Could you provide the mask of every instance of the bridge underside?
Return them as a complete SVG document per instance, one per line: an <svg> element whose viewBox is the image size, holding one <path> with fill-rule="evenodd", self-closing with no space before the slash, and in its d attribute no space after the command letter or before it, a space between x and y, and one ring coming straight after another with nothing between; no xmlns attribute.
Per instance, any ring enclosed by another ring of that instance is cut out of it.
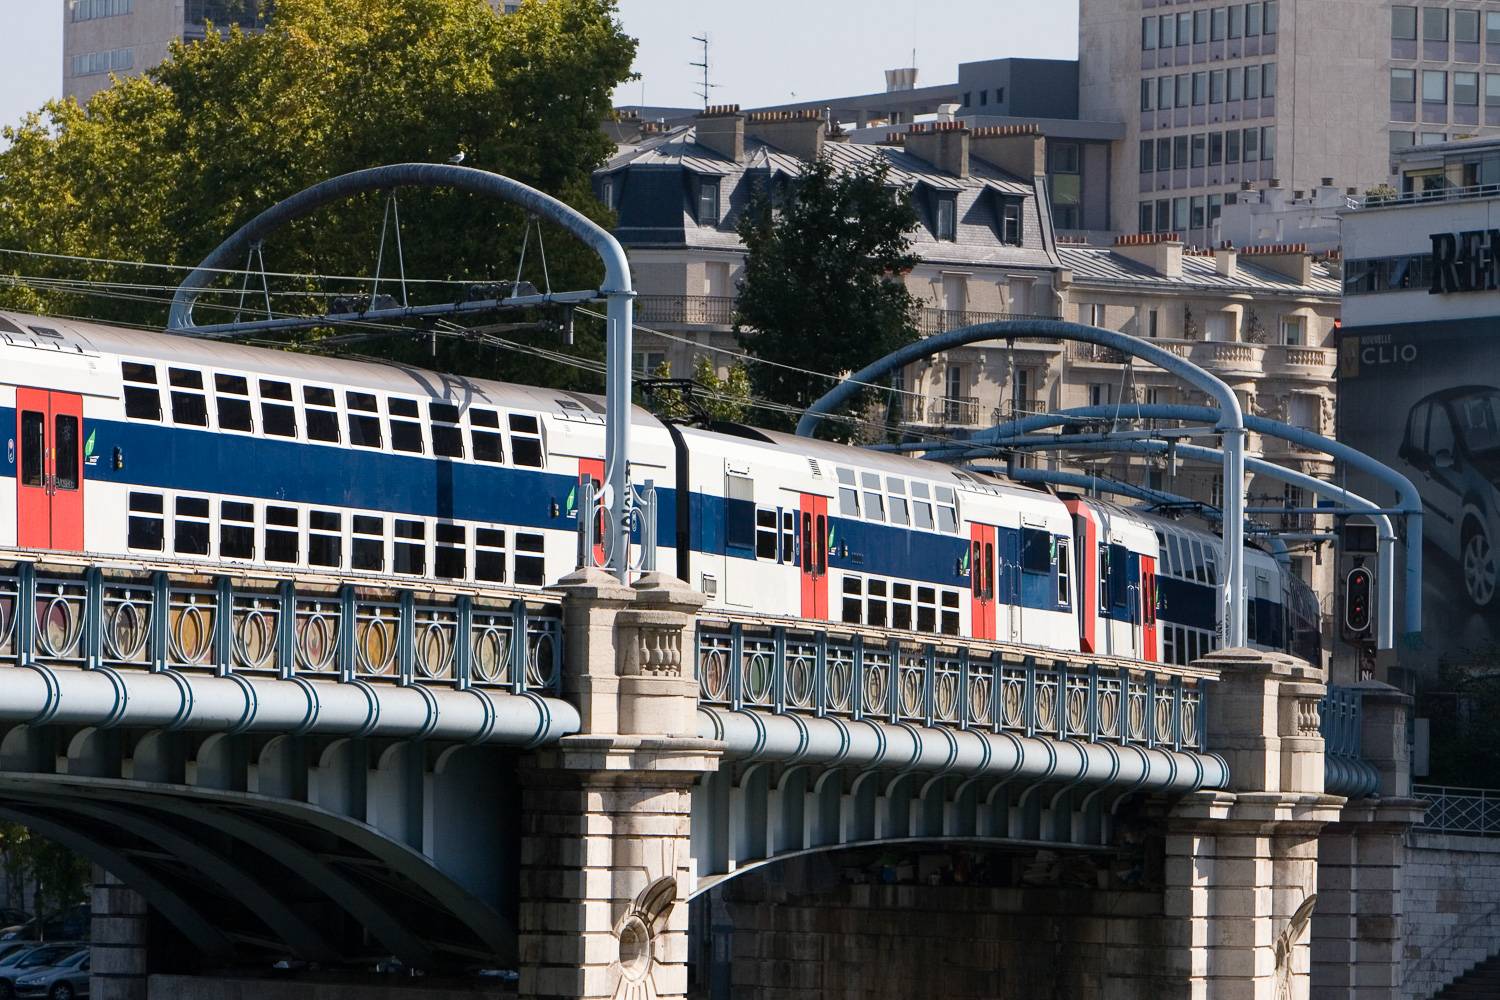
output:
<svg viewBox="0 0 1500 1000"><path fill-rule="evenodd" d="M129 885L199 953L205 966L261 965L285 958L331 965L364 965L392 957L415 969L462 969L513 963L517 955L514 920L517 799L513 752L493 747L451 747L369 739L199 734L136 730L13 725L0 736L0 816L69 847Z"/></svg>

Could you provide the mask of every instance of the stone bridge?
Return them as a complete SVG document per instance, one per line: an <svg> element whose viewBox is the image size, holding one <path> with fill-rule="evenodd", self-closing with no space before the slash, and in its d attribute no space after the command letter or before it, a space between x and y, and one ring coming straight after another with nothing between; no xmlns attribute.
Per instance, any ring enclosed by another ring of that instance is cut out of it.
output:
<svg viewBox="0 0 1500 1000"><path fill-rule="evenodd" d="M579 571L545 595L453 588L423 592L324 577L198 576L190 566L34 558L19 552L0 564L0 815L76 849L105 873L95 894L95 996L232 996L231 981L285 962L310 971L275 988L314 990L315 969L404 968L473 996L484 968L516 969L523 997L909 996L932 987L952 996L1267 997L1394 997L1400 974L1400 881L1368 870L1422 810L1405 798L1405 699L1381 684L1330 692L1312 667L1286 657L1229 649L1185 668L819 623L716 616L680 581L651 573L627 588L599 571ZM922 947L891 950L900 933Z"/></svg>

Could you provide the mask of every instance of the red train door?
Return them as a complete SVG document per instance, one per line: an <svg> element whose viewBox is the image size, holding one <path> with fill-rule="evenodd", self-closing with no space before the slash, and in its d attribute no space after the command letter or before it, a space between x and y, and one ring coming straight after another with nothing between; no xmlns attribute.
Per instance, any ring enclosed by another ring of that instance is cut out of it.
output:
<svg viewBox="0 0 1500 1000"><path fill-rule="evenodd" d="M799 514L800 529L801 614L805 619L828 620L828 589L827 566L828 532L827 497L801 493Z"/></svg>
<svg viewBox="0 0 1500 1000"><path fill-rule="evenodd" d="M79 395L23 388L17 390L17 538L19 547L79 551L84 547L82 399Z"/></svg>
<svg viewBox="0 0 1500 1000"><path fill-rule="evenodd" d="M579 458L579 480L590 479L594 484L596 500L603 487L604 477L604 463L602 459ZM606 527L605 513L601 507L595 515L593 557L596 566L603 567L605 563L604 532ZM588 512L580 511L578 517L587 516Z"/></svg>
<svg viewBox="0 0 1500 1000"><path fill-rule="evenodd" d="M1148 661L1160 661L1160 652L1157 640L1155 558L1142 556L1140 561L1141 567L1141 589L1143 644L1142 659Z"/></svg>
<svg viewBox="0 0 1500 1000"><path fill-rule="evenodd" d="M974 639L997 639L996 624L995 588L996 574L996 527L987 525L971 524L971 542L969 555L971 590L971 632Z"/></svg>

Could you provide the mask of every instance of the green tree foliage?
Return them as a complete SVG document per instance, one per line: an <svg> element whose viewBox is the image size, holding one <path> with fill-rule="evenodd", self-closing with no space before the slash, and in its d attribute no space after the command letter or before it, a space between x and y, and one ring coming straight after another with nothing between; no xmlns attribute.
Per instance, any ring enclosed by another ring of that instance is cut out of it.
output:
<svg viewBox="0 0 1500 1000"><path fill-rule="evenodd" d="M888 166L879 160L842 173L825 157L806 165L783 204L777 206L768 192L758 192L740 221L739 233L747 249L745 273L735 315L735 330L744 348L755 358L787 366L751 364L750 382L756 396L803 410L833 385L791 368L838 374L850 373L917 338L915 300L899 277L920 259L912 252L911 234L919 221L907 197L894 197L887 182ZM760 410L756 422L778 427L792 427L796 416ZM825 432L847 441L856 429L845 421L824 421ZM867 407L869 398L858 398L841 412L857 415Z"/></svg>
<svg viewBox="0 0 1500 1000"><path fill-rule="evenodd" d="M664 419L683 421L698 418L711 422L744 422L750 410L751 397L750 380L745 368L740 365L731 366L724 377L719 377L711 358L704 353L695 359L691 388L687 390L663 387L655 389L647 396L646 403L655 414ZM655 379L671 379L671 365L664 363L652 374Z"/></svg>
<svg viewBox="0 0 1500 1000"><path fill-rule="evenodd" d="M45 919L82 900L90 880L90 867L84 859L53 842L36 836L25 826L13 823L0 823L0 871L4 874L9 894L5 905L25 908L29 903L35 915ZM32 899L24 899L24 886L29 882L33 885Z"/></svg>
<svg viewBox="0 0 1500 1000"><path fill-rule="evenodd" d="M614 0L530 0L511 16L496 16L485 0L279 0L263 34L211 30L201 42L174 45L166 62L139 77L118 81L81 107L70 101L53 102L6 134L12 145L0 155L0 247L63 255L194 264L226 236L272 203L324 178L388 162L443 162L463 150L466 165L499 172L555 194L607 226L611 216L590 192L589 174L612 150L598 125L610 114L612 90L629 77L636 44L618 26ZM398 195L407 274L428 279L494 280L514 278L526 221L515 207L462 193L407 190ZM333 275L372 274L386 196L375 193L327 208L270 238L264 261L271 271ZM32 289L0 291L9 306L158 326L166 319L160 300L140 302ZM458 343L433 360L424 345L402 342L382 349L404 359L484 374L562 378L534 358L506 363L494 349ZM171 286L183 273L0 255L0 272ZM559 229L542 227L553 288L590 288L601 278L596 256ZM313 296L369 286L281 282L272 291ZM442 302L458 295L454 286L418 285L413 297ZM525 277L543 286L538 239L532 234ZM597 335L579 319L580 352L602 357ZM225 318L204 301L199 322ZM384 275L395 277L391 242L387 246ZM298 304L294 298L277 300L278 309Z"/></svg>

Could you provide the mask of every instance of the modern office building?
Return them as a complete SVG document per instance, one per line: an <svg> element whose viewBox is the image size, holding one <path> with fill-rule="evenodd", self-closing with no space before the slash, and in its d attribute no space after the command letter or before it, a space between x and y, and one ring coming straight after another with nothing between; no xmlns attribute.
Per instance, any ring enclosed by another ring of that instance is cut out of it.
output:
<svg viewBox="0 0 1500 1000"><path fill-rule="evenodd" d="M1223 204L1248 181L1255 187L1282 186L1297 199L1325 182L1362 191L1389 179L1392 150L1486 132L1500 119L1500 10L1470 2L1392 3L1387 0L1278 0L1231 4L1153 0L1081 0L1080 117L1122 120L1127 132L1117 158L1112 203L1113 226L1123 232L1180 232L1190 244L1208 245Z"/></svg>
<svg viewBox="0 0 1500 1000"><path fill-rule="evenodd" d="M1441 661L1458 669L1474 663L1492 671L1495 644L1500 637L1500 338L1500 235L1495 228L1500 212L1500 139L1488 138L1414 148L1397 156L1398 194L1369 200L1342 213L1345 258L1343 324L1338 337L1338 438L1402 472L1420 492L1424 509L1423 646L1401 652L1402 667L1428 671ZM1350 474L1349 486L1382 503L1395 500L1394 490L1368 476Z"/></svg>
<svg viewBox="0 0 1500 1000"><path fill-rule="evenodd" d="M257 30L271 6L271 0L66 0L64 7L64 38L63 95L82 102L109 85L111 75L127 76L139 73L165 60L172 40L202 38L206 21L218 27L238 26L246 30ZM511 13L519 6L520 0L489 0L498 12Z"/></svg>

